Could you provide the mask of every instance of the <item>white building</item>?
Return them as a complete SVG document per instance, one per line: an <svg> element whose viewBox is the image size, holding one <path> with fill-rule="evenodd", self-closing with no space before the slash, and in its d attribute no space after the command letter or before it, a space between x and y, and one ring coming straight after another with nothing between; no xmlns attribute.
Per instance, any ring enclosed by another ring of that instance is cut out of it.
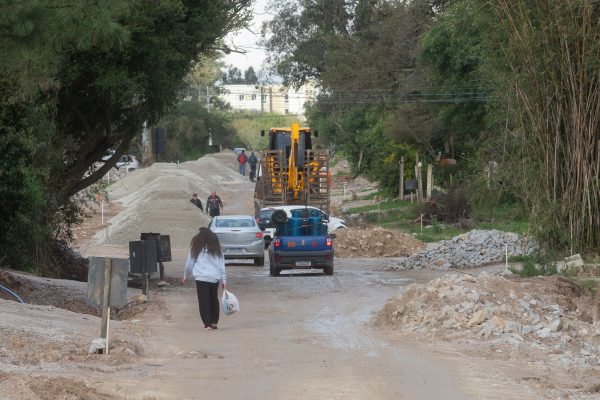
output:
<svg viewBox="0 0 600 400"><path fill-rule="evenodd" d="M223 93L219 96L222 101L229 103L233 110L239 111L260 112L268 112L280 114L290 114L302 117L305 112L305 105L310 102L315 100L317 92L313 85L306 85L298 89L288 88L281 85L253 85L239 84L237 85L222 85Z"/></svg>

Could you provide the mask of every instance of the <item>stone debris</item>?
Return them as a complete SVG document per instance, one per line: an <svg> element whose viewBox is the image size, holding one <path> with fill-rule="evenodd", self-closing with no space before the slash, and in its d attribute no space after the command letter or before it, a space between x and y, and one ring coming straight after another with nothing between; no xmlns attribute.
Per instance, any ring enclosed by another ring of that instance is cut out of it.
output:
<svg viewBox="0 0 600 400"><path fill-rule="evenodd" d="M531 254L535 249L535 244L527 238L514 233L509 233L496 230L473 230L466 233L440 242L437 247L424 249L415 254L408 256L389 264L385 269L392 270L401 270L429 268L436 270L447 270L455 268L470 268L505 260L506 252L509 256Z"/></svg>
<svg viewBox="0 0 600 400"><path fill-rule="evenodd" d="M583 295L579 287L562 277L507 278L482 272L479 276L453 274L422 284L412 284L400 295L389 300L382 310L375 317L375 325L382 327L391 327L406 333L435 338L481 341L490 346L508 345L520 351L526 348L544 352L562 364L600 365L600 324L593 324L591 314L595 302L588 296Z"/></svg>
<svg viewBox="0 0 600 400"><path fill-rule="evenodd" d="M335 257L351 258L356 257L399 257L412 254L424 247L423 243L411 236L400 232L388 230L380 228L369 228L361 229L354 227L350 227L347 229L341 229L336 232L336 237L334 241Z"/></svg>

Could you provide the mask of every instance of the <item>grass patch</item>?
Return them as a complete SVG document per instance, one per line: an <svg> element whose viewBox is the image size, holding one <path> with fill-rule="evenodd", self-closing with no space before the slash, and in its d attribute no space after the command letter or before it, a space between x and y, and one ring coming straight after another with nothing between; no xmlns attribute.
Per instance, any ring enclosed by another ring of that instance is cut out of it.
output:
<svg viewBox="0 0 600 400"><path fill-rule="evenodd" d="M600 282L600 278L594 277L570 277L568 279L579 286L587 292L587 294L594 296L596 293Z"/></svg>
<svg viewBox="0 0 600 400"><path fill-rule="evenodd" d="M383 201L378 204L374 204L346 209L346 213L353 214L364 213L366 222L388 229L394 229L410 234L424 242L435 242L448 239L466 232L470 230L458 227L452 224L433 221L431 225L424 225L422 231L419 218L423 209L422 205L405 201L394 200L388 197L387 201ZM502 205L496 208L480 204L474 208L471 220L474 229L495 229L525 235L529 233L529 219L518 206L508 205ZM382 196L385 192L379 191L359 198L364 199L371 199L376 196ZM536 274L550 274L552 270L544 267L542 271ZM511 261L525 263L528 259L522 258ZM533 264L544 264L536 260ZM532 269L526 273L535 273Z"/></svg>
<svg viewBox="0 0 600 400"><path fill-rule="evenodd" d="M519 260L517 261L523 263L520 269L512 267L508 269L513 273L522 277L547 276L558 274L554 254L550 253L542 253L538 252L531 255L513 256L508 260L513 261Z"/></svg>
<svg viewBox="0 0 600 400"><path fill-rule="evenodd" d="M375 198L376 197L383 199L383 202L394 202L395 200L393 193L388 189L380 189L380 190L361 196L357 196L361 200L371 200Z"/></svg>

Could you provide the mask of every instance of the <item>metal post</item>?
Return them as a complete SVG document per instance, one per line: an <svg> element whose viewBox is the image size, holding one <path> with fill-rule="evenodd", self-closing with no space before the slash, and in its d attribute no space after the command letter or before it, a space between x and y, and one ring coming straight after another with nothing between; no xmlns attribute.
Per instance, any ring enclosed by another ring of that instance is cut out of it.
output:
<svg viewBox="0 0 600 400"><path fill-rule="evenodd" d="M161 281L164 281L165 277L165 273L164 266L162 261L160 261L160 250L158 254L159 260L159 277Z"/></svg>
<svg viewBox="0 0 600 400"><path fill-rule="evenodd" d="M101 338L106 339L105 350L105 354L109 353L108 352L108 321L110 317L110 310L109 306L110 296L111 272L112 264L110 258L105 258L104 263L104 281L103 292L102 311Z"/></svg>
<svg viewBox="0 0 600 400"><path fill-rule="evenodd" d="M140 257L141 261L142 269L142 286L143 294L148 297L148 274L146 268L146 251L147 241L143 240L141 241L142 245L142 249Z"/></svg>

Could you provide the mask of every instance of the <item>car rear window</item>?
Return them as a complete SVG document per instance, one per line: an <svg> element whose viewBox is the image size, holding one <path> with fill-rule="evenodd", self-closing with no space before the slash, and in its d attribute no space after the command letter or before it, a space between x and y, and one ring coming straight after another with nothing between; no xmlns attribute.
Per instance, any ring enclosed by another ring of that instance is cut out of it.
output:
<svg viewBox="0 0 600 400"><path fill-rule="evenodd" d="M270 219L272 215L275 210L271 210L273 209L269 210L263 210L260 212L259 219L263 220L266 219Z"/></svg>
<svg viewBox="0 0 600 400"><path fill-rule="evenodd" d="M221 228L229 227L236 228L251 227L255 227L255 221L251 218L243 218L237 219L229 218L227 219L218 219L215 224L216 227Z"/></svg>

